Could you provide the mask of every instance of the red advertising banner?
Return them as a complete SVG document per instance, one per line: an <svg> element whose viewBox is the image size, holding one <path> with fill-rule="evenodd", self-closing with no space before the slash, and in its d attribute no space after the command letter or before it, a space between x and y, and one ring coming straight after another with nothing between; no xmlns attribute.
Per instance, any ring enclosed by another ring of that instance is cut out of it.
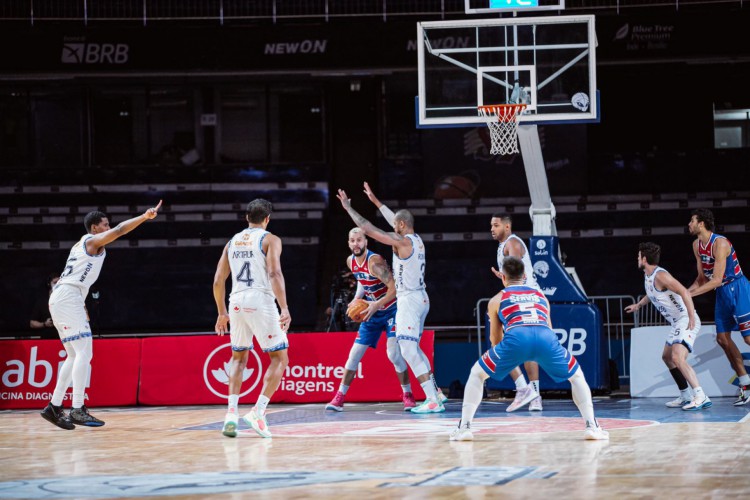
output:
<svg viewBox="0 0 750 500"><path fill-rule="evenodd" d="M229 337L207 336L193 337L163 337L143 339L139 403L153 405L221 404L226 402L228 391L228 364L231 357ZM351 346L356 336L356 332L334 333L294 333L289 336L289 363L279 388L272 398L272 403L317 403L328 402L337 390ZM347 396L347 401L399 401L402 392L392 364L386 356L386 343L384 337L376 349L369 349L362 361ZM269 363L268 355L256 349L250 352L241 392L241 404L253 404L261 392L265 370ZM434 356L434 331L424 331L421 346L431 362ZM424 399L424 393L412 375L412 388L416 399Z"/></svg>
<svg viewBox="0 0 750 500"><path fill-rule="evenodd" d="M59 340L14 340L0 342L0 408L4 409L37 408L42 409L50 400L56 384L58 372L67 355L65 350ZM91 406L115 406L136 405L137 391L141 353L141 339L96 339L93 343L93 358L85 395L85 404ZM63 406L70 407L73 389L69 389Z"/></svg>

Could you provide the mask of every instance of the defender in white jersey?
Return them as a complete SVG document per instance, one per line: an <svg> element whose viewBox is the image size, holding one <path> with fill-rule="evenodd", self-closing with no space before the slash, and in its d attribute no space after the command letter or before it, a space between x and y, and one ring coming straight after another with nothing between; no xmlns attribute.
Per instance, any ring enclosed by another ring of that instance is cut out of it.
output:
<svg viewBox="0 0 750 500"><path fill-rule="evenodd" d="M681 395L676 399L665 404L669 407L678 408L688 411L695 411L711 407L712 403L700 386L696 373L686 359L693 349L693 345L701 325L699 317L695 311L692 299L687 289L676 280L664 269L658 266L660 258L660 246L654 243L647 242L639 244L638 265L645 275L645 285L646 295L637 303L625 307L626 312L633 313L650 302L656 307L672 327L662 354L662 358L678 386ZM688 382L694 393L691 399Z"/></svg>
<svg viewBox="0 0 750 500"><path fill-rule="evenodd" d="M497 268L490 268L495 276L501 279L503 262L506 257L510 256L519 258L523 262L525 271L523 285L539 288L535 278L529 252L523 240L512 232L512 216L505 213L497 213L492 215L491 222L491 234L494 240L498 241L497 260ZM519 367L511 371L510 375L516 386L516 395L513 402L507 407L506 412L512 412L529 403L529 411L542 411L543 407L539 383L539 365L535 362L528 361L523 364L531 381L528 385Z"/></svg>
<svg viewBox="0 0 750 500"><path fill-rule="evenodd" d="M285 283L280 264L282 245L280 238L267 231L273 209L271 202L263 199L255 199L248 204L246 214L249 227L234 236L225 246L218 264L213 284L213 290L218 312L215 330L220 337L229 331L228 326L231 322L230 340L232 351L229 378L229 402L222 433L229 437L236 437L238 425L238 403L243 374L254 337L264 352L268 353L271 362L264 377L264 384L256 404L242 419L261 436L267 438L271 437L265 414L270 399L278 387L288 362L288 346L287 333L291 320L286 298ZM231 273L232 287L229 299L229 312L227 312L225 283ZM281 313L277 309L275 299L278 303Z"/></svg>
<svg viewBox="0 0 750 500"><path fill-rule="evenodd" d="M426 262L424 245L420 237L414 233L414 217L408 210L399 210L393 217L394 232L387 233L374 226L351 207L350 200L344 191L339 189L337 197L356 225L362 229L366 235L393 247L393 273L396 284L397 304L396 327L396 336L402 356L410 367L423 389L427 397L426 402L410 410L415 413L433 413L445 411L431 373L429 362L419 348L419 343L429 308L429 300L424 281L424 274ZM370 187L365 183L366 194Z"/></svg>
<svg viewBox="0 0 750 500"><path fill-rule="evenodd" d="M49 298L49 306L51 317L67 353L66 359L58 373L57 381L50 403L41 413L42 417L60 428L71 430L77 425L96 427L103 426L104 422L90 415L84 403L85 395L85 385L93 353L92 348L92 334L85 306L85 301L89 288L98 279L106 254L105 246L128 233L146 221L155 218L162 203L161 200L156 207L150 208L141 215L123 222L111 229L106 215L99 211L90 212L83 218L87 233L72 248L63 271ZM73 397L71 413L67 417L62 408L63 399L72 380Z"/></svg>

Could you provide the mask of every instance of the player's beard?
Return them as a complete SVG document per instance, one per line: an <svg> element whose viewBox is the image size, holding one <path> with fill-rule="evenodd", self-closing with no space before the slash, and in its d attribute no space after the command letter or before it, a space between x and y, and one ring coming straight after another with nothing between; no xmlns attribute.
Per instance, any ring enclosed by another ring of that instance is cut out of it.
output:
<svg viewBox="0 0 750 500"><path fill-rule="evenodd" d="M366 253L367 249L368 248L365 247L358 249L358 251L353 250L352 252L356 257L360 257Z"/></svg>

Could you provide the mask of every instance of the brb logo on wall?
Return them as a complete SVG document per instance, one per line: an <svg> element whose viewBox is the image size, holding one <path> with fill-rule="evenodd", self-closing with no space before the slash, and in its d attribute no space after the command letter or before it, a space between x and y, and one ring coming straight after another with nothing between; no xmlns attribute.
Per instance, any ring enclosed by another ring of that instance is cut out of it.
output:
<svg viewBox="0 0 750 500"><path fill-rule="evenodd" d="M127 63L129 59L129 45L122 43L94 43L71 39L64 42L62 47L61 60L62 64L116 64L118 65Z"/></svg>
<svg viewBox="0 0 750 500"><path fill-rule="evenodd" d="M224 344L213 350L206 358L203 369L203 378L207 388L215 395L222 398L227 399L229 391L228 385L229 381L230 362L232 350L230 344ZM260 381L263 370L260 358L254 350L249 350L248 362L246 367L243 371L242 382L242 388L240 393L240 397L247 395L255 389Z"/></svg>

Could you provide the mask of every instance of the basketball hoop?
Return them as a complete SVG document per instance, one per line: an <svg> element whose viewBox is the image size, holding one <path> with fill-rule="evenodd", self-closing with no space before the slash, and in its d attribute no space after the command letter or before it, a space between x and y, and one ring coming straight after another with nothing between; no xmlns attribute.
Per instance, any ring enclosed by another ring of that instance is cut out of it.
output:
<svg viewBox="0 0 750 500"><path fill-rule="evenodd" d="M518 125L518 117L528 105L524 104L501 104L499 105L490 105L478 106L478 114L487 124L490 131L491 141L491 147L490 154L495 155L507 155L519 152L517 139Z"/></svg>

